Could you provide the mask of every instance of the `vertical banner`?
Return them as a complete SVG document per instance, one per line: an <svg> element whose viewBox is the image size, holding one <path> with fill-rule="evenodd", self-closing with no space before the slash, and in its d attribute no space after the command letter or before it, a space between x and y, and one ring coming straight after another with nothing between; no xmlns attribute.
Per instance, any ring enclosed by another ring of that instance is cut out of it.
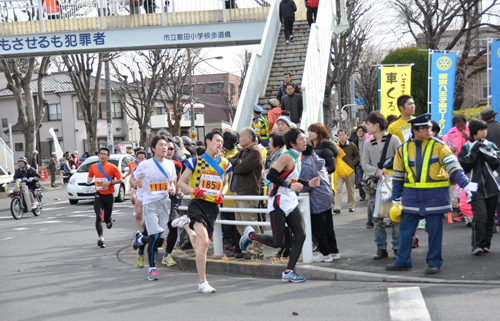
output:
<svg viewBox="0 0 500 321"><path fill-rule="evenodd" d="M431 55L431 68L430 72L431 76L430 87L430 96L432 120L436 121L440 126L441 130L439 135L445 135L452 127L453 109L454 93L457 53L439 53L433 52Z"/></svg>
<svg viewBox="0 0 500 321"><path fill-rule="evenodd" d="M58 139L52 127L49 130L49 132L51 135L53 139L54 145L54 150L58 159L62 158L63 154L62 150L59 143Z"/></svg>
<svg viewBox="0 0 500 321"><path fill-rule="evenodd" d="M382 66L379 69L379 100L381 113L386 117L392 114L398 116L400 115L400 111L397 105L397 101L398 97L404 94L410 95L411 91L411 65L403 66Z"/></svg>
<svg viewBox="0 0 500 321"><path fill-rule="evenodd" d="M495 111L500 112L500 40L492 42L491 47L491 59L490 80L491 88L490 92L491 98L491 106Z"/></svg>

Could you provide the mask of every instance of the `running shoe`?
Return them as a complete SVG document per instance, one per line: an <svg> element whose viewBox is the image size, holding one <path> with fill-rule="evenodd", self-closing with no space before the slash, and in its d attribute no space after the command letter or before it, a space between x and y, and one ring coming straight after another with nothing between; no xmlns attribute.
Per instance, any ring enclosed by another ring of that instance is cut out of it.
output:
<svg viewBox="0 0 500 321"><path fill-rule="evenodd" d="M198 288L199 292L206 294L210 293L214 293L216 292L215 288L209 285L208 281L204 281L204 282L198 284Z"/></svg>
<svg viewBox="0 0 500 321"><path fill-rule="evenodd" d="M287 282L298 283L305 282L306 280L306 278L298 276L293 270L292 270L287 273L285 272L282 273L282 282L286 283Z"/></svg>
<svg viewBox="0 0 500 321"><path fill-rule="evenodd" d="M173 220L171 224L173 228L174 227L181 227L181 228L185 225L189 223L190 223L190 219L186 216L188 215L184 215L178 218Z"/></svg>
<svg viewBox="0 0 500 321"><path fill-rule="evenodd" d="M143 268L144 266L144 256L142 255L138 255L136 260L136 264L139 268Z"/></svg>
<svg viewBox="0 0 500 321"><path fill-rule="evenodd" d="M325 255L324 255L320 253L316 256L313 257L313 262L325 262L330 263L328 262L333 262L333 257L332 259L331 254Z"/></svg>
<svg viewBox="0 0 500 321"><path fill-rule="evenodd" d="M113 221L108 222L110 223L106 223L107 228L110 229L111 229L113 225Z"/></svg>
<svg viewBox="0 0 500 321"><path fill-rule="evenodd" d="M485 247L483 249L482 247L483 253L489 253L489 248Z"/></svg>
<svg viewBox="0 0 500 321"><path fill-rule="evenodd" d="M421 219L419 222L418 227L418 229L425 229L426 222L425 219Z"/></svg>
<svg viewBox="0 0 500 321"><path fill-rule="evenodd" d="M289 44L289 40L286 40L285 44L286 43L287 46Z"/></svg>
<svg viewBox="0 0 500 321"><path fill-rule="evenodd" d="M464 216L465 215L461 214L457 217L453 218L453 221L458 221L456 222L460 221L463 221L464 220Z"/></svg>
<svg viewBox="0 0 500 321"><path fill-rule="evenodd" d="M419 240L417 235L414 235L413 240L413 242L412 247L415 248L419 247Z"/></svg>
<svg viewBox="0 0 500 321"><path fill-rule="evenodd" d="M471 217L465 216L465 224L470 227L472 226L472 224L473 218Z"/></svg>
<svg viewBox="0 0 500 321"><path fill-rule="evenodd" d="M330 255L333 260L337 260L340 259L340 255L337 253L331 253Z"/></svg>
<svg viewBox="0 0 500 321"><path fill-rule="evenodd" d="M155 281L158 280L159 274L159 272L155 269L152 270L148 272L147 280L151 281Z"/></svg>
<svg viewBox="0 0 500 321"><path fill-rule="evenodd" d="M140 231L136 231L134 234L134 238L132 244L133 249L136 250L141 246L144 244L142 242L138 242L138 239L143 236L141 232Z"/></svg>
<svg viewBox="0 0 500 321"><path fill-rule="evenodd" d="M484 252L483 249L478 247L479 248L475 248L472 250L472 254L474 255L478 255Z"/></svg>
<svg viewBox="0 0 500 321"><path fill-rule="evenodd" d="M177 264L173 259L171 255L171 254L166 255L168 256L164 256L161 263L168 266L176 266Z"/></svg>
<svg viewBox="0 0 500 321"><path fill-rule="evenodd" d="M294 37L292 33L289 38L291 40L293 40Z"/></svg>
<svg viewBox="0 0 500 321"><path fill-rule="evenodd" d="M249 234L256 231L250 226L247 226L245 229L243 234L239 242L240 249L243 251L245 251L249 243L253 242L252 241L250 238Z"/></svg>
<svg viewBox="0 0 500 321"><path fill-rule="evenodd" d="M99 238L97 242L97 245L102 248L105 248L106 247L105 242L103 236L99 236Z"/></svg>

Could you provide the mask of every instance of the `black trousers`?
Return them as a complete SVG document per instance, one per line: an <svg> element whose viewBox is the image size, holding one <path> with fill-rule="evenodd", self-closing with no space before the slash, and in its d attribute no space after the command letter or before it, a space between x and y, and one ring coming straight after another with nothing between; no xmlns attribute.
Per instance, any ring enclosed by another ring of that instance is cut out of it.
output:
<svg viewBox="0 0 500 321"><path fill-rule="evenodd" d="M303 220L298 205L288 216L277 206L276 199L274 205L275 209L270 215L271 230L273 234L272 236L263 234L253 233L250 234L250 238L272 247L276 248L280 248L285 240L285 222L291 230L294 236L292 246L289 257L287 268L293 270L300 255L305 238L305 233Z"/></svg>
<svg viewBox="0 0 500 321"><path fill-rule="evenodd" d="M478 247L483 248L490 248L493 231L494 224L494 220L498 197L498 194L485 199L472 200L471 206L474 217L472 225L472 240L471 244L473 249Z"/></svg>
<svg viewBox="0 0 500 321"><path fill-rule="evenodd" d="M323 255L327 255L333 253L338 253L338 249L333 225L332 211L331 207L329 210L322 212L318 214L311 214L312 233L314 238L318 241L318 249Z"/></svg>
<svg viewBox="0 0 500 321"><path fill-rule="evenodd" d="M283 19L284 26L285 40L289 40L291 35L293 34L293 29L294 17L287 17Z"/></svg>
<svg viewBox="0 0 500 321"><path fill-rule="evenodd" d="M307 7L307 20L310 27L312 23L316 21L317 13L318 8L317 7L315 8Z"/></svg>
<svg viewBox="0 0 500 321"><path fill-rule="evenodd" d="M101 194L96 192L94 203L94 210L96 215L96 219L95 223L96 229L98 236L103 236L102 221L102 210L104 210L104 222L107 223L111 222L111 217L113 206L114 201L114 197L113 193L111 194Z"/></svg>

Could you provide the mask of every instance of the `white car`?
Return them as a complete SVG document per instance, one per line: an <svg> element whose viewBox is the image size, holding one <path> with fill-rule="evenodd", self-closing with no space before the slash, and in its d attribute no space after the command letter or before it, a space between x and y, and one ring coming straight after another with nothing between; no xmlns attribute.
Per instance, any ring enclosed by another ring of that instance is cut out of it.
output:
<svg viewBox="0 0 500 321"><path fill-rule="evenodd" d="M88 173L91 165L96 163L100 160L97 156L93 156L86 159L77 170L70 178L67 187L67 191L70 204L77 204L79 200L93 200L95 195L95 188L94 183L87 184ZM129 169L128 166L130 162L135 160L133 156L125 154L112 154L107 161L118 167L123 177L127 174ZM120 184L115 185L114 195L116 202L124 202L125 196L130 194L130 175Z"/></svg>

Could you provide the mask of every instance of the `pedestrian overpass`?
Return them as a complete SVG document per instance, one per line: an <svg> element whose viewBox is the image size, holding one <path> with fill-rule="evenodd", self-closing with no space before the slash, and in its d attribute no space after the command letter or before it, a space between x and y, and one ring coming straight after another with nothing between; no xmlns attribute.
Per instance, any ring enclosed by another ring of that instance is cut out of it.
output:
<svg viewBox="0 0 500 321"><path fill-rule="evenodd" d="M238 131L252 123L252 105L264 102L275 94L281 82L275 75L270 78L271 71L281 74L294 66L292 76L295 83L302 87L304 110L300 127L304 129L311 123L323 121L322 107L326 78L329 65L332 38L347 27L345 0L320 0L316 23L310 28L303 23L307 30L303 44L284 44L279 17L279 0L238 0L238 8L226 9L225 0L170 0L169 12L164 12L163 0L156 0L162 7L155 13L146 13L142 6L136 14L130 14L130 3L125 0L60 0L57 19L50 19L41 0L0 0L0 58L12 58L83 53L175 48L228 46L251 44L259 44L257 52L252 55L232 127ZM297 6L296 23L306 20L304 0L295 0Z"/></svg>

